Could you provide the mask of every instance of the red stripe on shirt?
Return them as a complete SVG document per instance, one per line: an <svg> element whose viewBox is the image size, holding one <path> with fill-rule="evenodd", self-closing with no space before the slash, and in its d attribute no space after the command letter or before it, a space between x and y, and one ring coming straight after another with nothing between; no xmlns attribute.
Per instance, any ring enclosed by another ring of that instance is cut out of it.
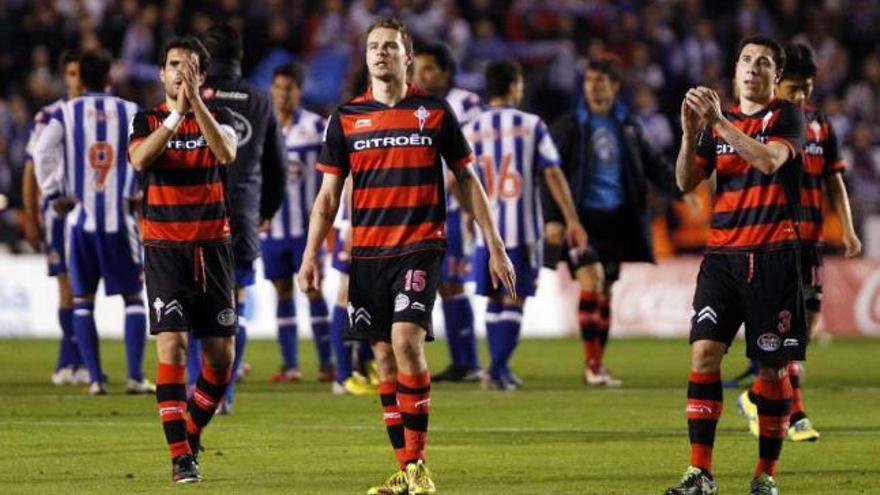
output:
<svg viewBox="0 0 880 495"><path fill-rule="evenodd" d="M413 207L439 204L438 188L436 184L417 186L378 187L354 189L352 205L354 209L373 208Z"/></svg>
<svg viewBox="0 0 880 495"><path fill-rule="evenodd" d="M222 219L186 222L157 222L146 219L143 223L143 240L156 240L189 242L222 239L230 236L230 229L228 217Z"/></svg>
<svg viewBox="0 0 880 495"><path fill-rule="evenodd" d="M353 247L395 247L404 246L432 239L445 239L445 223L423 223L415 225L358 227L353 225Z"/></svg>
<svg viewBox="0 0 880 495"><path fill-rule="evenodd" d="M225 195L225 190L221 182L215 182L210 184L189 186L160 186L152 185L148 187L147 199L147 203L151 205L169 206L174 205L191 205L215 203L224 201Z"/></svg>

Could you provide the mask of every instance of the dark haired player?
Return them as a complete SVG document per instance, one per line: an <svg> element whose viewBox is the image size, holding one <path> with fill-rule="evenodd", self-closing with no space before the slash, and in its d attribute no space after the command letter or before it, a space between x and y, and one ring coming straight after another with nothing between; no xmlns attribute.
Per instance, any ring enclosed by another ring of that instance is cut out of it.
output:
<svg viewBox="0 0 880 495"><path fill-rule="evenodd" d="M666 495L698 495L718 493L711 469L716 427L723 405L720 365L741 324L745 323L746 355L759 361L760 369L755 388L760 430L759 457L749 491L753 495L776 495L776 468L788 422L793 391L786 370L788 361L805 359L807 340L800 274L800 183L802 172L801 150L804 132L803 111L796 105L774 97L786 58L781 46L770 38L755 36L741 41L734 73L739 105L722 112L718 95L706 86L690 89L681 105L682 141L676 165L676 178L680 189L688 192L715 173L717 184L710 235L697 281L690 335L692 354L686 408L691 446L691 463L680 483L666 491Z"/></svg>
<svg viewBox="0 0 880 495"><path fill-rule="evenodd" d="M143 373L143 359L146 340L146 316L142 297L143 283L142 258L137 226L131 205L137 185L136 174L125 158L128 142L127 127L137 110L137 104L106 94L111 63L109 55L91 50L79 56L80 79L86 92L59 105L33 145L34 165L44 199L58 214L66 214L66 252L73 298L72 327L81 356L89 372L89 395L107 394L106 378L101 365L98 334L94 316L95 294L102 279L106 295L122 295L125 302L124 333L128 368L126 392L138 394L150 394L155 390Z"/></svg>
<svg viewBox="0 0 880 495"><path fill-rule="evenodd" d="M55 112L66 101L80 96L85 92L80 76L80 52L66 51L61 56L60 67L66 92L65 96L42 108L36 113L26 148L26 156L23 173L22 188L24 207L24 224L25 238L33 249L43 251L47 259L48 275L57 279L59 295L58 319L62 332L58 360L50 381L56 385L89 383L88 369L84 368L73 330L73 300L65 255L65 226L66 212L56 212L38 186L33 163L34 145ZM41 222L44 232L40 232Z"/></svg>
<svg viewBox="0 0 880 495"><path fill-rule="evenodd" d="M164 48L159 76L166 94L165 102L149 111L138 113L131 124L130 161L142 175L144 196L143 235L145 251L145 266L151 334L156 335L158 358L157 388L156 393L160 416L172 461L172 479L179 483L198 482L201 478L197 457L200 447L200 435L214 414L229 382L234 353L234 337L236 328L234 264L232 251L227 189L227 167L236 157L237 136L228 109L210 109L201 98L199 88L203 84L209 61L208 52L197 38L188 37L172 39ZM189 331L202 342L202 368L192 395L187 403L185 376Z"/></svg>
<svg viewBox="0 0 880 495"><path fill-rule="evenodd" d="M298 280L303 291L318 287L317 253L336 216L345 177L352 174L352 244L349 289L351 325L348 338L371 341L377 362L380 380L379 389L386 425L400 468L383 484L370 490L374 494L430 494L436 492L424 459L430 406L430 376L424 350L425 340L433 340L431 318L445 246L445 187L441 157L456 175L467 210L472 211L487 241L493 282L502 284L514 295L515 274L490 216L485 193L469 165L473 157L449 104L406 83L412 59L412 43L407 29L393 18L376 18L366 31L366 63L371 81L366 93L340 106L330 118L317 168L326 174L313 209L308 240Z"/></svg>
<svg viewBox="0 0 880 495"><path fill-rule="evenodd" d="M452 360L449 366L432 377L432 381L479 381L482 377L474 325L473 309L469 298L463 289L468 264L463 229L469 227L470 219L463 216L458 199L452 193L447 198L447 248L441 271L441 280L439 288L445 325L446 338ZM444 98L453 110L460 124L464 126L474 119L481 112L480 99L475 93L453 86L456 70L456 63L448 47L440 43L417 46L414 59L414 83L432 95ZM454 178L450 172L447 178L450 193L454 192Z"/></svg>
<svg viewBox="0 0 880 495"><path fill-rule="evenodd" d="M817 70L814 53L809 46L798 42L785 45L786 63L782 79L777 89L778 96L803 108L806 122L806 140L803 149L804 171L801 197L803 212L800 232L803 244L802 257L802 270L809 335L815 336L820 321L822 296L822 211L824 191L828 192L833 206L843 227L844 255L849 258L856 256L861 252L861 243L855 231L846 188L842 177L845 167L839 153L838 142L830 121L818 110L808 103L812 91ZM787 367L793 391L792 408L787 438L793 441L814 441L821 437L804 411L800 379L803 365L793 360ZM747 417L752 434L759 435L757 408L750 397L756 394L755 390L743 392L738 401L739 410Z"/></svg>

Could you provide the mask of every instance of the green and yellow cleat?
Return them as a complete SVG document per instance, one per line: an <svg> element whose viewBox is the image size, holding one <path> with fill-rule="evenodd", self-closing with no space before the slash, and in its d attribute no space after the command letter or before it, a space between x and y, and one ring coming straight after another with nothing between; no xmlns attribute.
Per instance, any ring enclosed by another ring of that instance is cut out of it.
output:
<svg viewBox="0 0 880 495"><path fill-rule="evenodd" d="M809 418L804 417L790 426L787 431L787 436L788 440L796 442L815 442L820 438L820 434L813 426Z"/></svg>
<svg viewBox="0 0 880 495"><path fill-rule="evenodd" d="M409 492L407 476L406 471L398 471L393 474L382 484L371 488L367 491L367 495L407 495Z"/></svg>
<svg viewBox="0 0 880 495"><path fill-rule="evenodd" d="M408 495L428 495L437 493L434 483L430 477L430 472L422 459L416 463L408 464L406 468L406 477L408 485Z"/></svg>
<svg viewBox="0 0 880 495"><path fill-rule="evenodd" d="M748 422L749 430L755 437L759 437L760 434L759 423L757 406L750 399L748 390L747 390L741 394L737 400L737 407L739 412Z"/></svg>
<svg viewBox="0 0 880 495"><path fill-rule="evenodd" d="M340 382L334 381L331 387L331 391L337 395L373 395L377 393L377 389L369 383L366 379L359 375L353 375Z"/></svg>

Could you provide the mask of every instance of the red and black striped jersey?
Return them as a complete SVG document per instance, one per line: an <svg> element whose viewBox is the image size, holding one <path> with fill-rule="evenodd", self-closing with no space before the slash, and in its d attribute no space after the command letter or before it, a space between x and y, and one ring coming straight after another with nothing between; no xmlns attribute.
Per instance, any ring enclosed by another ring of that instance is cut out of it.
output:
<svg viewBox="0 0 880 495"><path fill-rule="evenodd" d="M710 174L715 171L717 186L707 250L716 252L793 247L799 244L800 198L800 186L803 167L801 152L804 136L804 117L801 108L784 100L774 99L764 109L747 116L737 106L724 112L725 117L747 135L763 143L781 142L789 147L791 156L774 174L765 174L753 167L713 130L703 129L698 138L695 163Z"/></svg>
<svg viewBox="0 0 880 495"><path fill-rule="evenodd" d="M823 187L824 179L830 175L844 172L845 166L840 156L837 138L830 123L822 112L812 107L806 107L805 111L806 131L806 141L803 148L804 172L801 197L803 212L801 235L804 242L814 244L821 240L823 220L822 214L823 198Z"/></svg>
<svg viewBox="0 0 880 495"><path fill-rule="evenodd" d="M229 210L226 183L226 167L220 164L210 149L193 112L189 112L184 117L176 132L167 143L167 148L141 176L144 197L143 208L143 238L145 244L229 242L230 236ZM132 122L130 132L130 142L134 143L149 136L171 112L165 103L150 110L137 113ZM212 108L211 113L225 132L235 135L233 117L226 108Z"/></svg>
<svg viewBox="0 0 880 495"><path fill-rule="evenodd" d="M428 95L416 87L410 86L404 99L392 108L374 100L370 91L339 107L328 121L317 169L325 173L346 176L351 172L353 181L352 206L352 258L371 258L397 256L425 249L445 250L445 188L442 158L452 170L467 166L473 159L470 147L462 133L455 115L445 100Z"/></svg>

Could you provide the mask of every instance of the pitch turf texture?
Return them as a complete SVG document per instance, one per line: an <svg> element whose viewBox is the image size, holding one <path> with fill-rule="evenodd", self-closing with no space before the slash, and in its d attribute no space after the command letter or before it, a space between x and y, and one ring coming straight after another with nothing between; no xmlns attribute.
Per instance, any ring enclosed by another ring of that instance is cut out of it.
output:
<svg viewBox="0 0 880 495"><path fill-rule="evenodd" d="M278 363L276 344L268 341L250 342L246 357L255 371L239 388L233 416L216 417L204 435L203 473L206 481L199 485L174 487L154 397L122 395L123 351L120 342L101 342L105 366L111 377L110 396L89 398L80 387L55 387L47 383L57 344L38 340L1 340L0 355L0 493L211 493L361 494L396 468L382 422L378 397L333 397L328 386L314 382L314 352L310 342L301 346L305 383L272 385L265 380ZM428 456L440 494L656 494L678 480L689 461L684 408L688 347L684 341L622 340L612 342L607 363L626 383L618 390L586 389L581 382L580 343L574 340L529 340L522 343L513 362L527 387L517 393L481 392L472 384L434 384ZM781 494L880 494L880 341L836 340L828 348L812 348L805 382L806 408L824 437L814 444L785 444L779 473ZM758 447L735 408L737 391L727 391L715 452L715 471L721 494L746 493ZM744 366L741 342L729 354L725 376L731 376ZM429 344L429 361L437 368L447 360L444 343ZM152 376L156 361L150 344L146 368Z"/></svg>

